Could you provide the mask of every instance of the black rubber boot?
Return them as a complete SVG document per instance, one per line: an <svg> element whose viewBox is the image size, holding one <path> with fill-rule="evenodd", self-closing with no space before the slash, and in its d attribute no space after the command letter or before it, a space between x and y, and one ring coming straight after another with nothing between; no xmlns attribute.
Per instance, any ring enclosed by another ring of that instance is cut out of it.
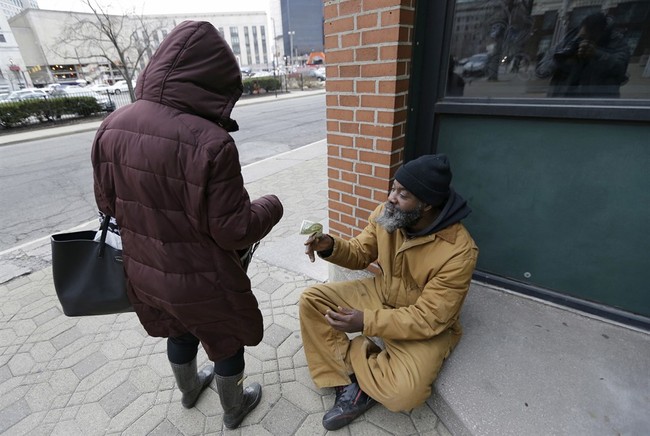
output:
<svg viewBox="0 0 650 436"><path fill-rule="evenodd" d="M352 378L352 383L346 386L336 387L336 398L333 406L324 416L322 422L325 429L332 431L342 428L364 413L377 403L364 392L357 383L353 375Z"/></svg>
<svg viewBox="0 0 650 436"><path fill-rule="evenodd" d="M233 376L223 377L217 374L215 376L216 383L222 407L224 411L223 420L225 426L229 429L237 428L241 423L247 414L253 410L259 403L262 395L262 391L261 386L257 383L253 383L244 389L243 384L243 372Z"/></svg>
<svg viewBox="0 0 650 436"><path fill-rule="evenodd" d="M171 367L179 389L183 394L181 402L184 408L192 408L196 403L201 393L212 381L214 377L214 369L212 365L207 366L202 369L200 373L197 373L197 361L195 357L191 362L184 364L177 364L170 362Z"/></svg>

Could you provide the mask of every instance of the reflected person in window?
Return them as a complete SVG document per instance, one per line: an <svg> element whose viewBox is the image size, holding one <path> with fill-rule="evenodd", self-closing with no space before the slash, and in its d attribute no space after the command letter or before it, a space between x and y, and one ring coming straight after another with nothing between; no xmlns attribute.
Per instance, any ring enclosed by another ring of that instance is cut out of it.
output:
<svg viewBox="0 0 650 436"><path fill-rule="evenodd" d="M620 97L620 86L628 80L626 73L630 55L629 48L622 35L612 29L612 24L604 14L599 12L588 16L582 21L579 27L569 32L560 44L543 58L536 68L536 75L540 78L550 78L548 97L589 97L616 98Z"/></svg>

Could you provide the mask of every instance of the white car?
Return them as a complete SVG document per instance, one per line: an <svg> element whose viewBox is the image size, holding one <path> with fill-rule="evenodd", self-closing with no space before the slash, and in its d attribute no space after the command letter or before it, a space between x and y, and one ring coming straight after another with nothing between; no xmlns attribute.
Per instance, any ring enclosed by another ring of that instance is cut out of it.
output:
<svg viewBox="0 0 650 436"><path fill-rule="evenodd" d="M68 87L62 87L51 92L51 98L62 97L94 97L97 102L103 111L111 112L111 111L115 110L115 103L109 99L107 95L102 95L93 91L88 87L76 87L72 86Z"/></svg>
<svg viewBox="0 0 650 436"><path fill-rule="evenodd" d="M112 94L119 94L124 92L128 92L128 85L126 80L119 80L114 84L107 88L107 91ZM135 88L135 83L132 82L133 88Z"/></svg>
<svg viewBox="0 0 650 436"><path fill-rule="evenodd" d="M6 101L20 101L34 99L48 99L48 94L44 91L40 89L35 88L31 89L29 88L11 92L6 99Z"/></svg>
<svg viewBox="0 0 650 436"><path fill-rule="evenodd" d="M103 83L98 83L100 84L94 84L86 88L101 94L106 94L106 92L110 92L109 89L110 87L111 89L111 85Z"/></svg>

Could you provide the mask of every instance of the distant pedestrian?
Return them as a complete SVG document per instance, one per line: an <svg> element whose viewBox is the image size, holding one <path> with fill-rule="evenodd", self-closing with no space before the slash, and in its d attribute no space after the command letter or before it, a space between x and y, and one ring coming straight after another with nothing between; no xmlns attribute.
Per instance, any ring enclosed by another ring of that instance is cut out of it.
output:
<svg viewBox="0 0 650 436"><path fill-rule="evenodd" d="M236 58L227 43L209 22L185 21L175 28L164 40L139 77L136 88L137 101L114 112L102 123L95 137L92 152L96 201L101 212L115 218L120 227L128 294L141 323L151 336L167 338L167 354L178 386L182 393L182 405L187 408L194 406L200 394L215 377L226 428L236 428L261 399L261 385L254 383L244 389L244 346L258 345L263 335L263 319L240 257L240 253L267 235L284 213L277 196L267 195L251 202L244 187L237 148L229 133L238 130L237 123L229 117L243 90L241 75ZM200 342L213 364L197 372L196 356Z"/></svg>

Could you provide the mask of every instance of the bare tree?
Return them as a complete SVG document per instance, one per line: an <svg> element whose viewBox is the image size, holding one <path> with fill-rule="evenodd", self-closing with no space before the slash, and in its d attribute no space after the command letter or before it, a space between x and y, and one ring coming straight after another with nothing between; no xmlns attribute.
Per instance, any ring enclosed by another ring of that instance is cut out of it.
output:
<svg viewBox="0 0 650 436"><path fill-rule="evenodd" d="M126 81L132 101L136 100L132 83L141 59L146 55L150 56L157 47L158 41L157 33L164 27L161 22L146 17L133 11L129 13L115 14L108 13L107 8L95 0L83 0L82 2L91 10L91 14L70 13L72 22L61 36L57 45L64 48L67 53L66 57L74 57L79 60L78 53L83 53L86 58L104 59L111 68L118 71ZM70 55L72 50L76 55Z"/></svg>
<svg viewBox="0 0 650 436"><path fill-rule="evenodd" d="M521 51L523 46L530 36L532 32L533 21L531 16L534 0L490 0L486 2L493 11L492 17L487 20L488 30L488 35L493 42L488 62L488 80L498 80L498 69L504 54L511 55L516 55Z"/></svg>

